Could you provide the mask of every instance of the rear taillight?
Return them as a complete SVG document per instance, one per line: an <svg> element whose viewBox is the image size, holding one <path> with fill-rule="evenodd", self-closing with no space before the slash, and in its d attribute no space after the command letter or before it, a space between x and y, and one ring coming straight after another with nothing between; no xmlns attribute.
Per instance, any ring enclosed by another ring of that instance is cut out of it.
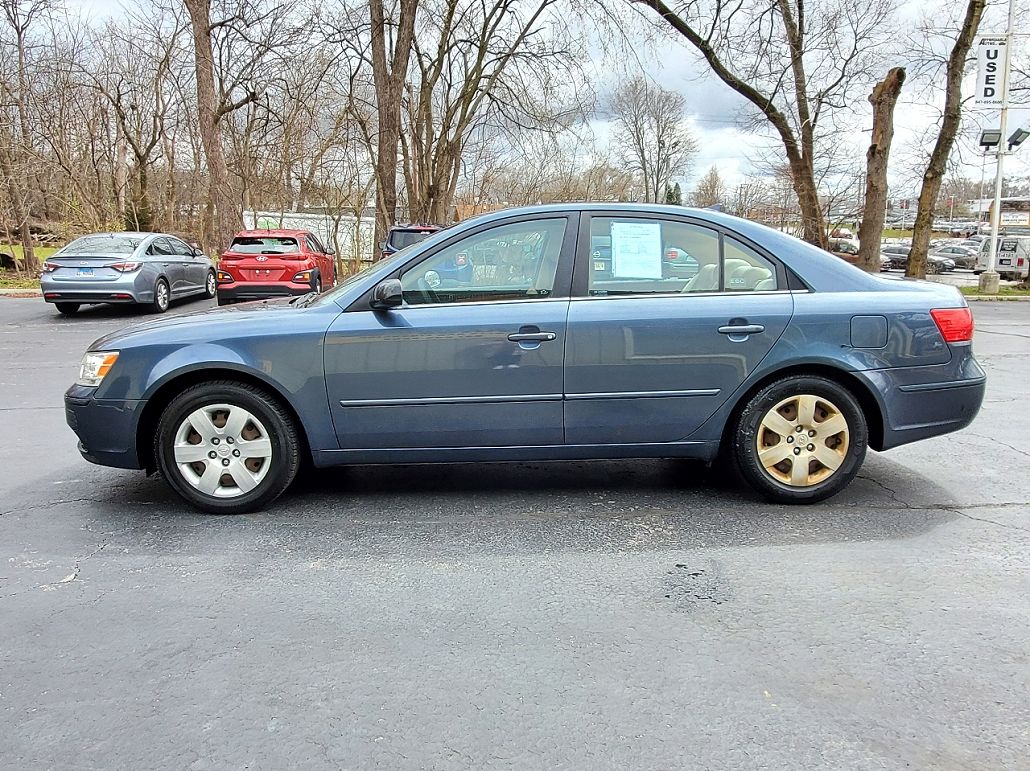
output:
<svg viewBox="0 0 1030 771"><path fill-rule="evenodd" d="M665 253L665 260L668 262L674 262L677 257L677 252L673 250L670 250Z"/></svg>
<svg viewBox="0 0 1030 771"><path fill-rule="evenodd" d="M226 272L222 271L218 271L216 275L217 283L221 284L230 283L234 281L234 277L230 274Z"/></svg>
<svg viewBox="0 0 1030 771"><path fill-rule="evenodd" d="M312 279L312 271L308 270L304 270L296 273L291 280L296 283L310 283Z"/></svg>
<svg viewBox="0 0 1030 771"><path fill-rule="evenodd" d="M106 266L122 273L127 273L136 271L143 267L143 262L136 261L138 262L122 262L109 264Z"/></svg>
<svg viewBox="0 0 1030 771"><path fill-rule="evenodd" d="M57 264L49 262L44 262L43 267L43 273L51 273L57 270L60 266Z"/></svg>
<svg viewBox="0 0 1030 771"><path fill-rule="evenodd" d="M972 340L974 328L972 315L968 307L948 309L932 309L930 313L942 336L947 343L966 342Z"/></svg>

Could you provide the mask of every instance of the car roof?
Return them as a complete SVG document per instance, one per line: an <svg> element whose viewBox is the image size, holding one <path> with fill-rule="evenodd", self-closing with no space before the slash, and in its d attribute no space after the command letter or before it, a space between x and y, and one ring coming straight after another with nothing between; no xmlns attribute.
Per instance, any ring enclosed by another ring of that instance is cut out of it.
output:
<svg viewBox="0 0 1030 771"><path fill-rule="evenodd" d="M281 236L295 237L306 235L311 231L296 229L271 229L260 228L256 229L249 229L240 231L235 234L233 238L240 237Z"/></svg>

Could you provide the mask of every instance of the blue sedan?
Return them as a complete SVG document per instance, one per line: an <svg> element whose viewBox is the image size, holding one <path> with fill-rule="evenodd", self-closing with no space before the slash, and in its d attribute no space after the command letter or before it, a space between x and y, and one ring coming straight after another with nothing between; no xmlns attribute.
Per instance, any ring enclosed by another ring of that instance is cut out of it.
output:
<svg viewBox="0 0 1030 771"><path fill-rule="evenodd" d="M962 428L975 418L984 396L985 375L971 353L973 321L963 298L953 286L876 277L778 231L716 212L647 205L567 204L502 211L470 219L376 263L328 292L145 323L95 341L83 358L79 380L66 392L66 414L86 460L115 467L158 471L183 498L208 513L239 513L266 506L286 489L305 460L319 467L346 464L650 457L685 457L735 463L755 490L773 501L811 504L841 491L859 471L868 447L879 451ZM689 253L699 266L692 276L669 276L662 259L672 249ZM472 273L459 280L440 281L441 270L460 254L478 254ZM604 239L611 257L598 267L590 245Z"/></svg>

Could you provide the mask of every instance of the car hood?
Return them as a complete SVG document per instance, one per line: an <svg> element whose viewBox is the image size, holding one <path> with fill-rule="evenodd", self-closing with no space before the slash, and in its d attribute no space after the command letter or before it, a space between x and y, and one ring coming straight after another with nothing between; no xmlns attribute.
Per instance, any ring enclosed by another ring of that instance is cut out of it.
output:
<svg viewBox="0 0 1030 771"><path fill-rule="evenodd" d="M230 337L243 336L256 330L277 329L282 330L286 316L319 311L319 309L306 307L298 302L302 298L275 298L150 320L136 324L99 338L90 345L89 350L115 350L140 344L166 343L171 344L196 342L202 340L214 340ZM334 318L339 312L338 307L328 314ZM322 306L320 312L326 315L326 309Z"/></svg>

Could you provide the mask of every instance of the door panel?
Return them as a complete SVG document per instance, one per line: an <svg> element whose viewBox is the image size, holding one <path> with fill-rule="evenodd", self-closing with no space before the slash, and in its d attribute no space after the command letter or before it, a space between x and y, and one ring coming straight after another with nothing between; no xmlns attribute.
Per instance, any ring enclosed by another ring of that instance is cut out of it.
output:
<svg viewBox="0 0 1030 771"><path fill-rule="evenodd" d="M325 346L326 381L331 410L341 447L347 449L539 445L559 444L563 441L562 380L568 299L409 306L390 311L344 312L329 329Z"/></svg>
<svg viewBox="0 0 1030 771"><path fill-rule="evenodd" d="M687 439L733 392L766 355L783 332L793 312L793 295L784 292L747 294L686 294L573 300L570 305L567 348L565 425L568 444L640 443L671 442Z"/></svg>

